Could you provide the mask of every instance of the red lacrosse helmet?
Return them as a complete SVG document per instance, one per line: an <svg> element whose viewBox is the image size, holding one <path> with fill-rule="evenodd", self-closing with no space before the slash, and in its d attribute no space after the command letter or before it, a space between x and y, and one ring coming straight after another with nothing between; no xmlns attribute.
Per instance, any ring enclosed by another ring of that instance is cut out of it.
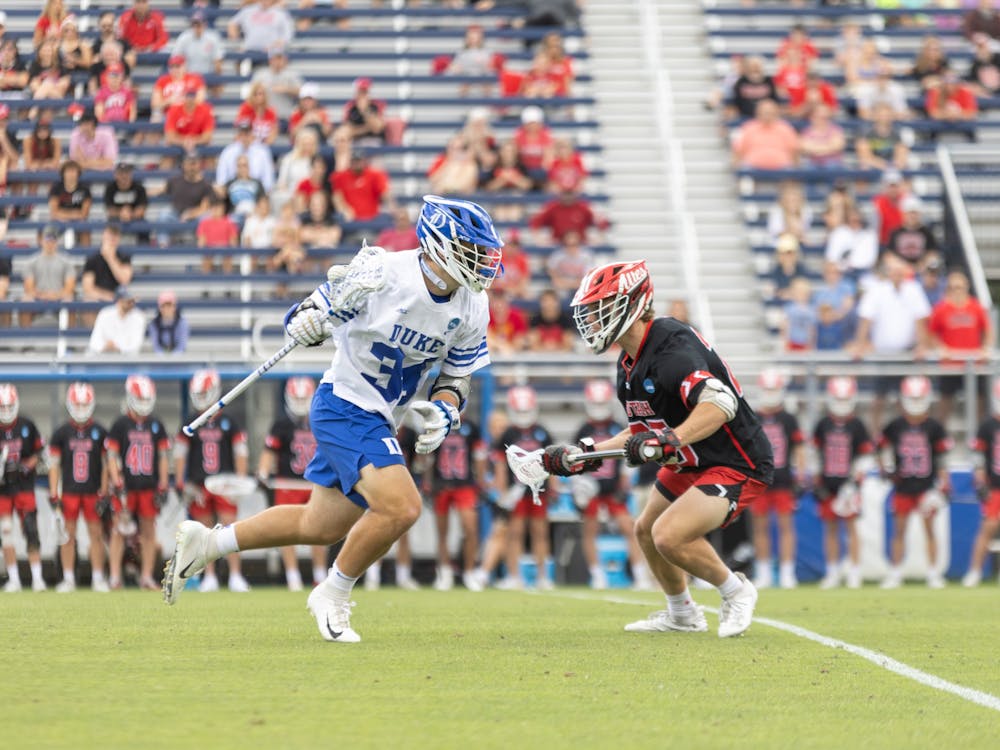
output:
<svg viewBox="0 0 1000 750"><path fill-rule="evenodd" d="M611 263L591 270L583 279L571 302L574 320L582 338L595 353L599 354L608 350L621 336L646 310L652 302L653 290L649 272L644 261Z"/></svg>
<svg viewBox="0 0 1000 750"><path fill-rule="evenodd" d="M145 417L152 413L156 399L156 391L154 383L148 376L135 374L127 377L125 384L127 409L138 416Z"/></svg>
<svg viewBox="0 0 1000 750"><path fill-rule="evenodd" d="M844 418L850 416L854 411L856 403L857 389L857 382L853 376L837 376L829 379L826 386L827 398L827 408L834 417Z"/></svg>
<svg viewBox="0 0 1000 750"><path fill-rule="evenodd" d="M522 385L513 387L507 392L507 409L509 420L514 426L524 429L530 427L536 423L538 416L537 394L531 386Z"/></svg>
<svg viewBox="0 0 1000 750"><path fill-rule="evenodd" d="M195 372L189 384L189 393L192 404L198 412L202 412L218 401L221 394L221 380L218 372L213 369L202 369Z"/></svg>
<svg viewBox="0 0 1000 750"><path fill-rule="evenodd" d="M302 418L309 415L312 401L316 388L314 381L306 376L297 376L289 379L286 384L284 394L286 408L289 414L297 418Z"/></svg>
<svg viewBox="0 0 1000 750"><path fill-rule="evenodd" d="M615 394L615 390L610 381L603 379L597 379L586 382L584 389L584 405L586 413L589 419L596 422L605 421L611 418Z"/></svg>
<svg viewBox="0 0 1000 750"><path fill-rule="evenodd" d="M76 423L82 425L87 423L92 418L96 405L94 390L90 384L82 382L76 382L69 385L66 397L66 408L72 420Z"/></svg>
<svg viewBox="0 0 1000 750"><path fill-rule="evenodd" d="M19 410L19 399L16 387L10 383L2 383L0 386L0 424L12 424L16 421Z"/></svg>
<svg viewBox="0 0 1000 750"><path fill-rule="evenodd" d="M900 404L906 415L915 417L925 415L929 410L932 398L932 388L931 381L926 376L919 375L905 377L901 383L900 396Z"/></svg>
<svg viewBox="0 0 1000 750"><path fill-rule="evenodd" d="M763 409L778 409L784 403L785 390L787 382L783 373L773 368L769 368L762 371L758 377L759 397L759 403Z"/></svg>

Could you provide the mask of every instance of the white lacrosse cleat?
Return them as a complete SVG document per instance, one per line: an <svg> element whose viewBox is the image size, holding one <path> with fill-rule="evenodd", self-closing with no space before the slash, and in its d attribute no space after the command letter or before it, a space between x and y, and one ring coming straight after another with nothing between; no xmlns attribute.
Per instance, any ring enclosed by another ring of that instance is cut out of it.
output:
<svg viewBox="0 0 1000 750"><path fill-rule="evenodd" d="M307 600L307 608L315 618L321 635L326 641L344 643L356 643L361 641L361 637L351 628L350 621L351 609L355 606L354 602L333 597L323 583L313 589Z"/></svg>
<svg viewBox="0 0 1000 750"><path fill-rule="evenodd" d="M452 589L454 585L454 574L453 570L450 566L438 567L437 574L433 586L436 591L448 591Z"/></svg>
<svg viewBox="0 0 1000 750"><path fill-rule="evenodd" d="M70 593L75 592L76 588L75 582L70 580L64 579L57 584L54 589L58 593Z"/></svg>
<svg viewBox="0 0 1000 750"><path fill-rule="evenodd" d="M928 588L935 589L942 589L946 587L946 582L942 574L938 571L929 571L926 576L926 584Z"/></svg>
<svg viewBox="0 0 1000 750"><path fill-rule="evenodd" d="M695 606L692 612L685 615L673 616L665 609L651 613L647 618L625 625L623 629L627 632L707 632L707 622L701 607Z"/></svg>
<svg viewBox="0 0 1000 750"><path fill-rule="evenodd" d="M591 589L598 590L606 590L608 587L608 581L606 573L603 568L596 566L590 570L590 580L589 584Z"/></svg>
<svg viewBox="0 0 1000 750"><path fill-rule="evenodd" d="M761 590L771 588L773 584L773 578L770 570L763 570L755 574L753 581L753 584L757 590Z"/></svg>
<svg viewBox="0 0 1000 750"><path fill-rule="evenodd" d="M838 565L834 564L828 564L826 572L819 584L820 590L827 590L839 587L841 583L841 571Z"/></svg>
<svg viewBox="0 0 1000 750"><path fill-rule="evenodd" d="M32 592L43 592L47 591L47 587L44 580L39 577L37 578L33 578L32 583Z"/></svg>
<svg viewBox="0 0 1000 750"><path fill-rule="evenodd" d="M520 591L524 589L524 582L520 577L512 576L508 576L495 583L495 588L499 590L510 591Z"/></svg>
<svg viewBox="0 0 1000 750"><path fill-rule="evenodd" d="M779 585L781 589L789 590L797 588L798 584L797 578L794 571L782 570L779 575Z"/></svg>
<svg viewBox="0 0 1000 750"><path fill-rule="evenodd" d="M902 575L900 571L896 570L891 570L885 577L879 587L886 590L899 588L902 584Z"/></svg>
<svg viewBox="0 0 1000 750"><path fill-rule="evenodd" d="M217 576L212 575L210 576L207 575L202 578L197 590L201 593L214 593L219 591L220 587Z"/></svg>
<svg viewBox="0 0 1000 750"><path fill-rule="evenodd" d="M551 591L555 590L555 584L549 577L543 577L539 578L536 584L536 589L539 591Z"/></svg>
<svg viewBox="0 0 1000 750"><path fill-rule="evenodd" d="M974 588L980 585L981 581L981 572L978 570L969 570L963 578L962 581L962 586L968 588Z"/></svg>
<svg viewBox="0 0 1000 750"><path fill-rule="evenodd" d="M411 577L405 577L403 578L397 578L396 584L398 588L411 591L415 591L420 590L420 585Z"/></svg>
<svg viewBox="0 0 1000 750"><path fill-rule="evenodd" d="M863 581L860 566L856 565L848 565L846 572L846 588L855 590L861 588Z"/></svg>
<svg viewBox="0 0 1000 750"><path fill-rule="evenodd" d="M463 573L462 582L466 589L472 592L478 593L483 591L488 581L485 572L482 571L478 570L467 571Z"/></svg>
<svg viewBox="0 0 1000 750"><path fill-rule="evenodd" d="M187 580L201 572L209 561L208 546L213 530L196 521L187 520L180 523L176 535L176 545L173 557L165 565L162 587L164 601L169 605L174 604L182 591ZM205 580L198 590L203 590Z"/></svg>
<svg viewBox="0 0 1000 750"><path fill-rule="evenodd" d="M228 581L228 590L235 593L247 593L252 589L246 579L240 574L230 574Z"/></svg>
<svg viewBox="0 0 1000 750"><path fill-rule="evenodd" d="M722 638L737 636L743 633L750 627L755 607L758 597L758 593L753 583L748 580L742 572L734 574L744 583L740 591L728 598L723 597L720 607L718 636Z"/></svg>
<svg viewBox="0 0 1000 750"><path fill-rule="evenodd" d="M110 593L110 588L109 583L104 579L97 579L93 580L92 579L91 590L96 593Z"/></svg>
<svg viewBox="0 0 1000 750"><path fill-rule="evenodd" d="M22 586L20 581L13 580L9 580L4 584L3 591L6 593L17 593L22 591Z"/></svg>

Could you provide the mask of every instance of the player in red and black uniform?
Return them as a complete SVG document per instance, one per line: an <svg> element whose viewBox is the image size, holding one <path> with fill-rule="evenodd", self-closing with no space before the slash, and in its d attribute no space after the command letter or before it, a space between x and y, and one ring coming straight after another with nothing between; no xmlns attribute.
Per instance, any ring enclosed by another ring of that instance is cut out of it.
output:
<svg viewBox="0 0 1000 750"><path fill-rule="evenodd" d="M901 565L905 552L905 530L911 514L918 511L922 518L927 548L928 567L926 582L930 588L942 588L945 584L943 576L937 566L937 547L933 526L934 513L946 500L950 487L949 476L943 458L952 443L943 426L929 415L932 396L932 387L929 379L923 376L911 376L903 379L900 389L900 403L903 413L884 428L879 446L888 456L878 455L882 470L891 480L894 490L892 498L893 528L891 566L881 588L897 588L903 581Z"/></svg>
<svg viewBox="0 0 1000 750"><path fill-rule="evenodd" d="M574 318L581 335L595 353L601 354L617 343L623 350L618 361L618 397L625 409L630 427L604 443L548 447L541 461L549 474L570 475L599 468L597 460L586 460L587 451L623 449L631 466L657 460L662 466L649 499L636 524L637 537L648 564L667 595L667 609L626 627L630 631L706 631L705 617L694 603L686 586L689 574L715 585L721 593L719 637L737 636L749 628L758 594L751 581L729 569L704 537L708 532L727 525L767 488L773 473L771 449L759 421L725 362L694 329L672 318L655 318L652 309L652 284L644 261L611 263L592 270L584 278L573 300Z"/></svg>
<svg viewBox="0 0 1000 750"><path fill-rule="evenodd" d="M125 497L124 507L116 500L115 511L121 515L112 533L110 549L110 585L112 589L122 587L121 573L124 549L122 530L131 525L130 517L138 517L138 535L140 547L140 588L157 591L161 587L152 580L157 550L155 532L155 524L159 509L166 499L169 475L169 437L161 421L152 413L156 399L156 391L152 380L145 375L130 375L126 380L126 413L115 421L110 429L106 442L107 452L116 459L109 462L109 477L118 494Z"/></svg>
<svg viewBox="0 0 1000 750"><path fill-rule="evenodd" d="M311 483L302 477L316 450L316 441L309 425L309 413L316 386L311 377L297 376L287 380L284 391L284 404L287 415L278 418L269 430L258 464L257 476L262 485L273 488L273 505L305 505L311 494ZM280 547L288 590L301 591L303 584L294 546ZM313 584L317 585L325 580L327 572L327 547L322 545L311 546Z"/></svg>
<svg viewBox="0 0 1000 750"><path fill-rule="evenodd" d="M482 437L478 425L465 419L460 428L449 433L433 456L430 480L433 493L438 545L438 568L434 588L438 590L450 590L453 586L454 573L447 543L450 509L454 508L458 514L462 531L463 583L470 591L481 591L483 587L479 576L475 573L478 550L478 518L477 509L480 491L485 479L485 464L489 449Z"/></svg>
<svg viewBox="0 0 1000 750"><path fill-rule="evenodd" d="M990 405L990 416L979 426L976 436L971 442L971 447L975 451L976 465L974 476L977 489L982 499L981 511L983 520L974 543L972 555L968 570L962 581L965 587L977 587L981 581L982 569L989 543L1000 529L1000 379L996 379L992 385Z"/></svg>
<svg viewBox="0 0 1000 750"><path fill-rule="evenodd" d="M8 579L4 587L4 592L17 592L22 589L13 540L13 512L17 512L25 538L34 591L45 591L46 587L42 574L35 488L36 469L44 447L44 443L33 421L19 414L19 398L16 387L8 382L0 385L0 487L0 536Z"/></svg>
<svg viewBox="0 0 1000 750"><path fill-rule="evenodd" d="M599 514L602 507L609 517L614 520L627 544L630 565L636 590L655 590L655 585L635 538L634 521L625 502L625 496L628 490L629 477L618 462L607 461L589 475L579 474L570 479L571 492L583 518L582 531L582 550L589 569L591 588L606 589L608 584L606 573L599 563L596 542L600 526ZM620 433L623 428L612 416L615 393L613 385L608 380L593 380L586 383L584 389L584 406L588 419L579 428L574 438L576 442L587 439L595 443L607 440Z"/></svg>
<svg viewBox="0 0 1000 750"><path fill-rule="evenodd" d="M860 564L860 547L856 524L861 508L860 486L865 472L864 462L869 461L875 447L864 424L855 414L857 384L852 376L831 377L827 383L827 414L816 424L813 434L813 443L817 452L819 467L814 489L815 496L818 502L818 514L824 526L824 549L826 564L826 573L820 583L822 589L836 588L843 578L849 588L859 588L862 583ZM847 533L846 562L842 563L839 541L841 525Z"/></svg>
<svg viewBox="0 0 1000 750"><path fill-rule="evenodd" d="M752 529L755 555L755 571L754 584L758 589L773 586L773 563L771 553L771 536L770 520L772 512L777 520L779 555L779 585L784 589L796 588L795 558L796 542L793 516L797 503L797 487L801 486L805 473L804 439L796 417L784 409L785 378L778 370L768 369L761 373L759 380L760 391L757 410L763 430L771 446L774 466L773 483L749 506L753 517Z"/></svg>
<svg viewBox="0 0 1000 750"><path fill-rule="evenodd" d="M49 471L50 499L54 507L61 507L69 540L59 548L64 578L55 589L61 593L75 590L76 533L78 519L82 511L90 540L89 551L92 573L92 590L104 593L109 591L105 570L106 555L102 522L99 512L100 499L107 497L108 481L105 458L106 429L92 419L96 404L93 387L87 383L78 382L70 385L67 391L66 406L70 419L58 427L51 438L49 449L51 460Z"/></svg>
<svg viewBox="0 0 1000 750"><path fill-rule="evenodd" d="M248 453L246 433L227 415L217 414L196 430L191 437L179 431L175 447L175 478L178 495L186 500L190 517L210 527L217 522L226 526L236 521L238 509L232 499L208 491L205 487L206 477L222 474L248 475ZM195 372L189 384L189 394L193 408L200 414L218 401L221 391L221 380L216 370L204 369ZM242 574L239 552L226 555L229 568L228 589L237 593L246 593L251 589ZM206 565L199 587L200 592L216 592L220 588L213 561Z"/></svg>

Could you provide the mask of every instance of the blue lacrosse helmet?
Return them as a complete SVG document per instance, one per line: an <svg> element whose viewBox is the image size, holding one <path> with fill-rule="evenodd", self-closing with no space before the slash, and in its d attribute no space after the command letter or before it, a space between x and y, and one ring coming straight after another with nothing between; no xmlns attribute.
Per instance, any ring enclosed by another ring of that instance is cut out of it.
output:
<svg viewBox="0 0 1000 750"><path fill-rule="evenodd" d="M425 194L424 203L416 225L416 231L422 250L458 283L476 293L487 289L502 271L502 242L488 213L480 206L473 202Z"/></svg>

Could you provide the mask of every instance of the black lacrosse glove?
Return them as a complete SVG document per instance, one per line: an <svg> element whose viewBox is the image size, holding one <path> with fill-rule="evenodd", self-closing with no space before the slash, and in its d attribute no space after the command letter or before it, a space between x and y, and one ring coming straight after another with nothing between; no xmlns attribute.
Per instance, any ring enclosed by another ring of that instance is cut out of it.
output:
<svg viewBox="0 0 1000 750"><path fill-rule="evenodd" d="M154 492L153 499L154 506L157 510L161 509L166 505L168 498L168 491L166 487L160 487Z"/></svg>
<svg viewBox="0 0 1000 750"><path fill-rule="evenodd" d="M601 465L601 459L594 459L574 461L568 459L595 451L594 442L591 438L583 438L574 446L567 445L549 446L545 448L542 458L543 468L551 475L568 477L586 472L596 471Z"/></svg>
<svg viewBox="0 0 1000 750"><path fill-rule="evenodd" d="M102 494L98 496L95 506L95 512L100 519L110 519L113 507L112 505L111 496L107 494Z"/></svg>
<svg viewBox="0 0 1000 750"><path fill-rule="evenodd" d="M634 434L628 438L624 446L625 456L627 464L632 467L636 467L650 461L654 461L663 464L681 447L681 443L672 429L666 428L662 430L652 430Z"/></svg>

